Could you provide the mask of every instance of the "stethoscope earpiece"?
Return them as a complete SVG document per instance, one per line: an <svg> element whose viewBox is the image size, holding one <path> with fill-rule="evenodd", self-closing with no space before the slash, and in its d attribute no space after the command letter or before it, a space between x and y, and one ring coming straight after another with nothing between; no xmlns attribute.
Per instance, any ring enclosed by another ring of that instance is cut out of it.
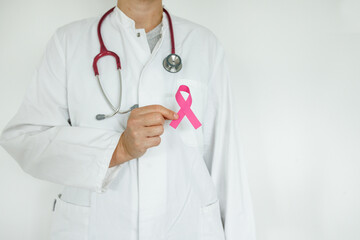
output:
<svg viewBox="0 0 360 240"><path fill-rule="evenodd" d="M180 56L176 55L178 54L169 54L163 61L163 65L166 71L173 73L176 73L180 71L182 67L182 62Z"/></svg>
<svg viewBox="0 0 360 240"><path fill-rule="evenodd" d="M106 118L105 114L97 114L96 117L97 120L104 120Z"/></svg>
<svg viewBox="0 0 360 240"><path fill-rule="evenodd" d="M96 117L97 120L103 120L105 119L113 116L117 113L124 114L130 112L134 109L139 107L139 105L138 104L134 104L129 110L125 111L119 111L119 107L117 110L115 110L113 114L109 115L101 114L97 114Z"/></svg>

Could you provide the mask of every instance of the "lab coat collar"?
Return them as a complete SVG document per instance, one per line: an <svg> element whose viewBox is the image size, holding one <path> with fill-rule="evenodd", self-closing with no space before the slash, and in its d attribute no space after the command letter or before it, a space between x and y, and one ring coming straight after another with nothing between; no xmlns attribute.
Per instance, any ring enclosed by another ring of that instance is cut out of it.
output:
<svg viewBox="0 0 360 240"><path fill-rule="evenodd" d="M136 30L135 25L135 21L129 17L117 6L114 8L113 15L117 24L121 25L126 28L133 30ZM163 11L162 24L161 33L163 33L168 27L168 20L166 15ZM168 11L171 17L172 17L172 15L170 11L166 8ZM165 8L165 5L162 6Z"/></svg>

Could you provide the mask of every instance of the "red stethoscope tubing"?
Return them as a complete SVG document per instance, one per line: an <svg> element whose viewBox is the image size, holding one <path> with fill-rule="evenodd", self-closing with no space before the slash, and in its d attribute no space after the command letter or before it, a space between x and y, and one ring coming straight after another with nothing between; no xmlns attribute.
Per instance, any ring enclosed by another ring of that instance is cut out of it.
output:
<svg viewBox="0 0 360 240"><path fill-rule="evenodd" d="M173 29L172 21L170 15L167 10L163 8L163 10L167 16L169 24L170 33L171 41L171 49L172 47L171 52L173 54L175 54L175 43Z"/></svg>
<svg viewBox="0 0 360 240"><path fill-rule="evenodd" d="M115 53L107 49L104 43L101 32L101 26L105 18L113 11L115 7L113 7L104 14L101 18L98 24L97 29L97 33L100 45L100 53L95 56L93 63L93 68L95 76L99 75L97 64L100 59L105 56L111 56L115 58L118 71L119 70L121 70L121 64L119 56ZM170 15L167 10L163 8L163 10L167 16L169 24L171 41L171 53L175 55L175 43L173 29L172 23Z"/></svg>

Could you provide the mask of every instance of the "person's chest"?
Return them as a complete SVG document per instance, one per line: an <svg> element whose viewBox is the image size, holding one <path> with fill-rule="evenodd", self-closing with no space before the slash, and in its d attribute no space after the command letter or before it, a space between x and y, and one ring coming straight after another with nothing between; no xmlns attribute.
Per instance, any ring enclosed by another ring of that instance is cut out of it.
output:
<svg viewBox="0 0 360 240"><path fill-rule="evenodd" d="M104 23L101 31L105 46L119 56L121 61L122 90L120 86L120 80L114 57L109 56L101 58L98 63L100 86L93 70L93 58L101 51L96 30L96 23L84 34L77 34L68 39L66 52L67 94L70 119L73 125L78 126L105 128L121 132L126 128L128 118L131 113L117 114L113 117L102 120L96 120L96 114L112 114L114 111L104 96L101 87L113 106L118 107L120 99L121 103L120 111L127 110L135 104L142 106L158 104L177 112L181 107L175 97L180 85L185 85L189 87L192 100L191 109L201 123L205 120L203 111L207 98L207 83L209 76L209 51L205 51L207 47L197 48L197 39L192 39L184 29L175 30L175 45L176 53L182 58L183 68L177 73L170 73L163 68L163 61L171 52L171 44L169 31L165 30L151 54L145 33L142 29L133 31L126 28L116 27L109 21ZM190 146L200 146L203 141L201 128L195 130L190 121L185 116L174 133L186 144ZM164 127L168 129L170 121L166 121ZM182 94L183 98L187 100L187 94Z"/></svg>

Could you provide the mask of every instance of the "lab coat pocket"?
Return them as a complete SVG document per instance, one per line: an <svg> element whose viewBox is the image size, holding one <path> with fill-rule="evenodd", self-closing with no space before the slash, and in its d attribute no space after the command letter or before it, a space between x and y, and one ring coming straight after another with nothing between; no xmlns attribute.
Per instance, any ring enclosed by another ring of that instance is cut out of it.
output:
<svg viewBox="0 0 360 240"><path fill-rule="evenodd" d="M224 230L223 229L223 225L221 219L219 200L217 198L217 200L209 205L205 206L201 208L201 224L200 222L201 227L200 232L201 232L200 237L201 240L225 240Z"/></svg>
<svg viewBox="0 0 360 240"><path fill-rule="evenodd" d="M54 202L52 221L51 228L51 240L66 240L70 239L83 240L88 240L88 231L90 212L90 207L78 205L72 203L66 202L61 199L60 193L56 198Z"/></svg>
<svg viewBox="0 0 360 240"><path fill-rule="evenodd" d="M202 125L204 119L203 118L203 109L205 98L206 90L207 86L200 81L195 80L191 79L177 79L174 83L171 96L169 98L168 104L170 109L178 113L181 107L177 101L175 95L181 85L185 85L189 88L192 100L190 108L193 113ZM193 147L197 147L202 146L203 142L203 130L201 126L195 129L188 117L184 115L184 117L179 124L175 130L179 135L183 143L188 146ZM186 101L190 95L185 92L181 92L182 97Z"/></svg>

